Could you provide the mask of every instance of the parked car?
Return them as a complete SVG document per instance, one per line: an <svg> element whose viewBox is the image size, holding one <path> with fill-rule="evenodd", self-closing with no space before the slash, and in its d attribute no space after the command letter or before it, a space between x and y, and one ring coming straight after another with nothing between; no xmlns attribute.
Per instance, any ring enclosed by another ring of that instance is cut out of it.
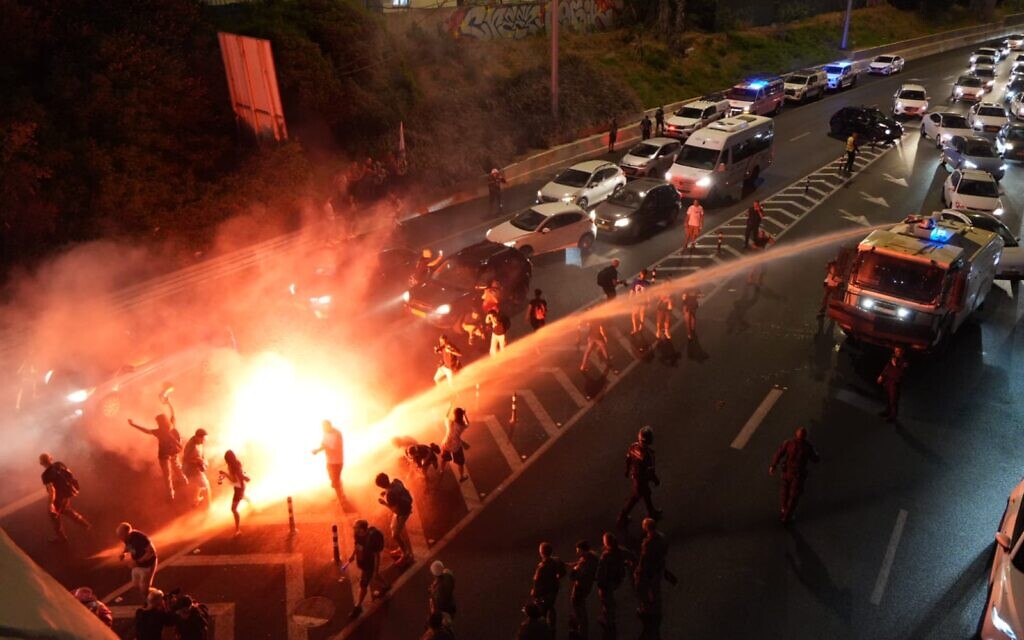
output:
<svg viewBox="0 0 1024 640"><path fill-rule="evenodd" d="M977 169L988 172L998 181L1003 178L1006 168L1002 158L998 155L994 146L987 138L976 136L953 136L949 141L943 144L940 162L952 171L963 169Z"/></svg>
<svg viewBox="0 0 1024 640"><path fill-rule="evenodd" d="M971 64L970 71L972 73L979 69L989 69L994 71L996 67L996 61L993 56L983 55L975 58Z"/></svg>
<svg viewBox="0 0 1024 640"><path fill-rule="evenodd" d="M943 194L943 203L947 207L963 211L979 211L999 216L1004 213L1004 206L1000 197L1001 193L995 178L987 172L975 169L954 170L944 183Z"/></svg>
<svg viewBox="0 0 1024 640"><path fill-rule="evenodd" d="M729 103L722 93L717 96L710 96L685 104L674 113L666 118L664 135L684 140L695 131L725 117L729 110Z"/></svg>
<svg viewBox="0 0 1024 640"><path fill-rule="evenodd" d="M855 86L857 82L858 78L857 70L855 64L851 61L839 61L828 64L823 67L827 77L827 89L836 91Z"/></svg>
<svg viewBox="0 0 1024 640"><path fill-rule="evenodd" d="M941 218L948 220L953 220L995 233L1001 237L1005 245L997 267L996 277L1000 279L1019 280L1024 276L1024 247L1020 246L1019 240L1002 221L988 213L974 212L965 212L952 209L946 209L941 212Z"/></svg>
<svg viewBox="0 0 1024 640"><path fill-rule="evenodd" d="M353 268L361 269L373 284L364 293L368 308L391 299L396 301L398 296L407 286L418 260L416 253L406 248L395 247L383 249L362 264L352 265L346 254L333 249L328 249L310 256L304 261L306 270L295 275L288 287L288 291L298 308L322 320L332 317L340 305L343 313L351 315L350 300L352 286Z"/></svg>
<svg viewBox="0 0 1024 640"><path fill-rule="evenodd" d="M1024 92L1020 92L1015 95L1008 106L1008 110L1013 117L1018 120L1024 120Z"/></svg>
<svg viewBox="0 0 1024 640"><path fill-rule="evenodd" d="M1008 83L1004 86L1002 99L1004 103L1008 103L1012 101L1015 96L1024 92L1024 77L1011 78Z"/></svg>
<svg viewBox="0 0 1024 640"><path fill-rule="evenodd" d="M1007 44L1011 50L1019 50L1024 49L1024 34L1014 34L1007 36L1006 41Z"/></svg>
<svg viewBox="0 0 1024 640"><path fill-rule="evenodd" d="M988 57L994 60L998 55L998 50L993 47L983 47L975 50L970 56L969 61L972 65L980 58Z"/></svg>
<svg viewBox="0 0 1024 640"><path fill-rule="evenodd" d="M598 232L616 238L635 240L654 229L670 227L677 220L681 206L681 201L678 191L670 184L661 180L643 178L632 182L596 208L595 221Z"/></svg>
<svg viewBox="0 0 1024 640"><path fill-rule="evenodd" d="M923 117L929 106L929 99L926 90L922 85L916 84L903 84L894 95L893 116L912 116Z"/></svg>
<svg viewBox="0 0 1024 640"><path fill-rule="evenodd" d="M557 202L534 205L517 213L509 220L489 229L486 233L486 239L491 242L517 248L524 256L528 257L572 247L587 251L592 247L596 234L592 216L576 205Z"/></svg>
<svg viewBox="0 0 1024 640"><path fill-rule="evenodd" d="M951 97L952 101L965 100L980 100L987 91L986 83L980 78L972 75L963 75L958 77L957 81L953 85Z"/></svg>
<svg viewBox="0 0 1024 640"><path fill-rule="evenodd" d="M1018 122L1012 122L1004 125L996 136L995 142L997 150L1005 160L1011 160L1024 161L1024 123Z"/></svg>
<svg viewBox="0 0 1024 640"><path fill-rule="evenodd" d="M662 176L671 166L682 147L682 143L678 140L666 137L654 137L634 145L622 158L619 162L619 166L627 178L646 176Z"/></svg>
<svg viewBox="0 0 1024 640"><path fill-rule="evenodd" d="M1022 549L1024 538L1024 518L1021 513L1021 505L1024 498L1024 479L1010 493L999 527L995 535L996 541L988 584L988 593L976 636L982 640L1012 640L1024 637L1024 594L1021 589L1024 584L1024 553Z"/></svg>
<svg viewBox="0 0 1024 640"><path fill-rule="evenodd" d="M873 107L843 107L833 114L830 120L830 131L833 136L845 137L852 133L857 133L863 141L878 142L894 142L903 136L903 126L890 116Z"/></svg>
<svg viewBox="0 0 1024 640"><path fill-rule="evenodd" d="M971 75L979 79L983 84L986 93L993 90L996 78L995 68L979 67L972 71Z"/></svg>
<svg viewBox="0 0 1024 640"><path fill-rule="evenodd" d="M981 102L972 106L969 112L969 122L973 130L979 132L988 132L993 133L999 131L1000 128L1009 121L1009 116L1005 108L1001 105L997 103L987 102Z"/></svg>
<svg viewBox="0 0 1024 640"><path fill-rule="evenodd" d="M954 135L971 136L973 132L966 118L961 114L950 112L933 112L922 118L921 135L924 139L930 138L934 139L936 148L941 148L942 144Z"/></svg>
<svg viewBox="0 0 1024 640"><path fill-rule="evenodd" d="M607 161L593 160L579 163L565 169L537 192L537 203L551 202L574 203L586 210L602 201L626 184L626 176L618 166Z"/></svg>
<svg viewBox="0 0 1024 640"><path fill-rule="evenodd" d="M480 307L482 288L496 280L511 307L521 305L527 297L532 271L532 264L519 250L485 240L464 248L446 259L432 272L430 278L406 291L402 296L410 313L440 327L454 327L467 312Z"/></svg>
<svg viewBox="0 0 1024 640"><path fill-rule="evenodd" d="M782 111L785 100L783 79L775 76L755 76L735 85L726 92L726 97L730 105L729 115L734 116L739 114L762 115L775 115Z"/></svg>
<svg viewBox="0 0 1024 640"><path fill-rule="evenodd" d="M893 55L879 55L872 60L868 67L868 73L888 75L902 71L905 61L901 56Z"/></svg>
<svg viewBox="0 0 1024 640"><path fill-rule="evenodd" d="M804 69L790 74L784 78L785 99L797 102L802 102L812 99L820 99L824 95L827 85L827 74L821 69Z"/></svg>

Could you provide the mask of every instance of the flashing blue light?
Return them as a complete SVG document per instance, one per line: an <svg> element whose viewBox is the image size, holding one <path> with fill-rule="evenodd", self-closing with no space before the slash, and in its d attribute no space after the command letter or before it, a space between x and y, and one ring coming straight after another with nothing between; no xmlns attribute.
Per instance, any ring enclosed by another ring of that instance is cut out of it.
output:
<svg viewBox="0 0 1024 640"><path fill-rule="evenodd" d="M764 81L755 81L749 83L748 86L751 89L757 90L765 87L767 83Z"/></svg>
<svg viewBox="0 0 1024 640"><path fill-rule="evenodd" d="M931 241L942 243L948 242L949 239L953 236L954 232L948 229L937 226L931 230L929 237Z"/></svg>
<svg viewBox="0 0 1024 640"><path fill-rule="evenodd" d="M835 63L836 66L845 67L851 66L853 64L852 61L840 61Z"/></svg>

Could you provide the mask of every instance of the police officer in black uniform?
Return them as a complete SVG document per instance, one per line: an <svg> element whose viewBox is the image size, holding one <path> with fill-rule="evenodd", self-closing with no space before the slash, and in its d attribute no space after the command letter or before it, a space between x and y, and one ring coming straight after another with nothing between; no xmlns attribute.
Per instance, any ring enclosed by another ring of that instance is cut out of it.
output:
<svg viewBox="0 0 1024 640"><path fill-rule="evenodd" d="M893 351L890 358L877 379L877 383L883 386L887 397L887 409L880 413L889 422L895 422L897 418L902 379L908 365L904 356L904 350L900 347L896 347Z"/></svg>
<svg viewBox="0 0 1024 640"><path fill-rule="evenodd" d="M802 427L796 430L794 438L784 441L774 456L768 470L769 475L774 475L777 466L782 465L782 471L779 497L780 501L780 522L786 523L790 521L802 493L804 483L807 473L808 462L812 461L816 462L820 460L819 456L815 449L807 439L807 430Z"/></svg>
<svg viewBox="0 0 1024 640"><path fill-rule="evenodd" d="M605 294L608 300L615 299L617 292L615 287L625 284L620 278L617 270L621 262L617 259L613 259L610 265L601 270L597 276L597 283L601 288Z"/></svg>
<svg viewBox="0 0 1024 640"><path fill-rule="evenodd" d="M656 520L660 519L662 512L656 509L653 504L651 494L651 482L656 486L661 485L655 470L655 453L652 447L653 441L653 428L648 425L641 428L638 433L638 440L629 446L626 456L626 477L630 478L632 483L632 492L621 510L617 521L620 527L628 524L630 520L630 513L639 501L643 500L649 516Z"/></svg>

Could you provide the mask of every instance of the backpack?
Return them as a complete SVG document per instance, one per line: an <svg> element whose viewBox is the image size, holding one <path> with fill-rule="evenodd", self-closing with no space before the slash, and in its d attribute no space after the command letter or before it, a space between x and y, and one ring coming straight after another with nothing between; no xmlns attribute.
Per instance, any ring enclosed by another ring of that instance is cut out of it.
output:
<svg viewBox="0 0 1024 640"><path fill-rule="evenodd" d="M546 320L546 312L547 306L545 302L540 302L533 305L533 318L536 320Z"/></svg>
<svg viewBox="0 0 1024 640"><path fill-rule="evenodd" d="M597 275L597 284L603 288L610 288L614 286L615 282L615 268L610 266L601 270Z"/></svg>
<svg viewBox="0 0 1024 640"><path fill-rule="evenodd" d="M385 540L383 534L375 527L371 527L368 529L365 548L368 553L375 554L382 552L385 545Z"/></svg>
<svg viewBox="0 0 1024 640"><path fill-rule="evenodd" d="M404 515L411 513L413 503L413 499L410 492L406 489L402 481L395 479L389 497L393 501L393 505L399 514Z"/></svg>
<svg viewBox="0 0 1024 640"><path fill-rule="evenodd" d="M80 485L68 467L61 462L57 462L53 466L56 475L58 492L66 493L72 497L79 495L80 489Z"/></svg>

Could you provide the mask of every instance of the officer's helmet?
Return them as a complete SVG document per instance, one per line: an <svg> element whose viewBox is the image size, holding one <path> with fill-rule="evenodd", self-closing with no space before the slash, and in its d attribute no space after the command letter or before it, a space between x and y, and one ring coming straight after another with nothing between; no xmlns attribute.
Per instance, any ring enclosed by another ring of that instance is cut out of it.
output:
<svg viewBox="0 0 1024 640"><path fill-rule="evenodd" d="M653 429L650 425L646 425L639 430L638 437L639 441L643 443L648 445L653 443L654 435Z"/></svg>

